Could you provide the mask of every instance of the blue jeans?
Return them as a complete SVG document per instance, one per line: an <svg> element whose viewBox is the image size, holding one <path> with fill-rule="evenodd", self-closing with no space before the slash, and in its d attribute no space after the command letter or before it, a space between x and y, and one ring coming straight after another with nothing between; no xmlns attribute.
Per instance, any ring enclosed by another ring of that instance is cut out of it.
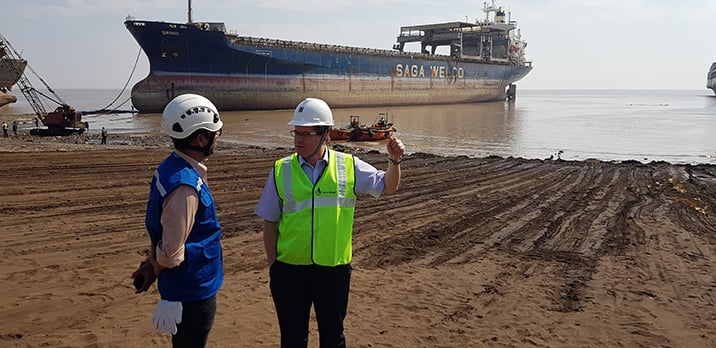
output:
<svg viewBox="0 0 716 348"><path fill-rule="evenodd" d="M290 265L276 260L270 268L270 287L278 318L281 335L281 348L307 347L311 306L314 306L319 334L320 348L337 348L346 346L345 340L343 322L346 317L352 269L350 265L343 265L332 267L313 265L304 266Z"/></svg>
<svg viewBox="0 0 716 348"><path fill-rule="evenodd" d="M182 302L182 319L181 323L177 324L177 334L172 336L172 348L201 348L205 347L207 342L209 333L213 325L217 306L216 299L216 294L209 299L193 302Z"/></svg>

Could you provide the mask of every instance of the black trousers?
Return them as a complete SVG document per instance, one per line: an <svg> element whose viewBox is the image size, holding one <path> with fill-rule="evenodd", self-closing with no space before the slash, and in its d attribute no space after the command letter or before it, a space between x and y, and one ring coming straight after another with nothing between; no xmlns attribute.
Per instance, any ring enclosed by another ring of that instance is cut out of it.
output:
<svg viewBox="0 0 716 348"><path fill-rule="evenodd" d="M216 294L209 299L193 302L183 302L182 318L181 323L177 324L177 334L172 336L172 348L201 348L205 347L208 339L209 333L213 325L217 306L216 299Z"/></svg>
<svg viewBox="0 0 716 348"><path fill-rule="evenodd" d="M270 268L270 287L278 318L281 335L281 348L307 347L311 306L314 306L319 334L320 348L346 347L343 323L347 313L350 280L352 269L350 265L342 265L334 267L329 267L314 265L302 266L290 265L276 260Z"/></svg>

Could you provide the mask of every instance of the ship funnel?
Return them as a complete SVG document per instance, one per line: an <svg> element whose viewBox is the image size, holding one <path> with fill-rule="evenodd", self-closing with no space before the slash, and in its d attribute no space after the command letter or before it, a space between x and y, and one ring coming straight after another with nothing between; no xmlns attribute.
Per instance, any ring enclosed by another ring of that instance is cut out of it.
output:
<svg viewBox="0 0 716 348"><path fill-rule="evenodd" d="M501 9L496 10L495 21L497 23L505 24L506 23L505 16L505 12Z"/></svg>

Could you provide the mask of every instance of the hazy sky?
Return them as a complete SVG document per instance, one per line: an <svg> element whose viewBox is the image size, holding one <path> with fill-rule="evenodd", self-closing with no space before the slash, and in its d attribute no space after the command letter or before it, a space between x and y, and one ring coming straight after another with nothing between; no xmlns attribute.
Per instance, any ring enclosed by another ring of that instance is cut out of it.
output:
<svg viewBox="0 0 716 348"><path fill-rule="evenodd" d="M534 67L532 72L517 84L523 89L705 89L707 68L716 60L716 47L713 43L713 22L716 18L716 0L667 1L663 0L504 0L497 3L508 11L521 29L523 39L528 42L526 52ZM53 88L122 88L129 78L140 48L122 24L128 14L138 19L185 22L187 18L187 0L0 0L0 31L29 62L31 67ZM267 0L193 0L193 21L225 22L228 28L243 35L364 47L391 49L401 26L483 18L482 1L394 0ZM137 70L130 81L130 87L148 73L148 61L142 53Z"/></svg>

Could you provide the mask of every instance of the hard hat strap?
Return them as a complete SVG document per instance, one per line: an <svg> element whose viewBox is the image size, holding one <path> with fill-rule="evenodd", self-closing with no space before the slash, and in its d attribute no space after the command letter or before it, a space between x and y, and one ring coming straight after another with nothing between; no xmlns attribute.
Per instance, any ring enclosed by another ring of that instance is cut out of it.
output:
<svg viewBox="0 0 716 348"><path fill-rule="evenodd" d="M324 132L321 136L321 139L319 143L312 153L305 158L307 159L313 157L320 149L324 142L328 134L328 132Z"/></svg>
<svg viewBox="0 0 716 348"><path fill-rule="evenodd" d="M216 137L216 132L209 132L211 133L207 134L209 138L209 141L207 145L203 147L200 147L189 144L186 145L185 148L196 151L200 152L206 157L207 157L212 154L211 153L211 148L213 144ZM196 133L193 137L197 137L200 133Z"/></svg>

